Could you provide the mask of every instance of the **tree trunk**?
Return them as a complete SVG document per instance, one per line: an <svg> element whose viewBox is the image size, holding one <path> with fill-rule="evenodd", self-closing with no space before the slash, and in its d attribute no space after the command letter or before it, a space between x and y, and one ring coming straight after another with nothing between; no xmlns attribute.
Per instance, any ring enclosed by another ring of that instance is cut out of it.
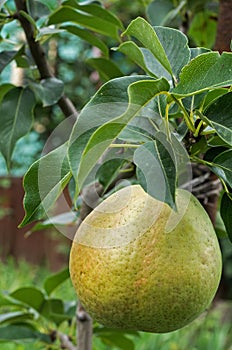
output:
<svg viewBox="0 0 232 350"><path fill-rule="evenodd" d="M216 40L214 49L220 52L225 51L230 51L230 45L232 37L232 1L230 0L221 0L220 3L219 10L219 14L217 31Z"/></svg>

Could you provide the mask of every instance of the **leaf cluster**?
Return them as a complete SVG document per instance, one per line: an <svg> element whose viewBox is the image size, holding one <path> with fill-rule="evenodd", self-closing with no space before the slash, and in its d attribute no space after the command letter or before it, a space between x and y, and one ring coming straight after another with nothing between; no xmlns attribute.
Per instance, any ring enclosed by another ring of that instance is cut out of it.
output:
<svg viewBox="0 0 232 350"><path fill-rule="evenodd" d="M31 25L34 30L34 40L44 44L52 37L57 37L64 31L77 36L99 49L101 53L101 58L93 58L89 61L106 81L81 111L71 131L62 144L34 163L26 174L24 180L25 193L24 205L26 214L21 226L44 217L72 178L75 184L75 190L72 198L74 207L79 196L84 187L96 181L101 182L107 192L118 176L134 173L131 181L140 183L149 194L175 208L175 193L177 187L191 187L191 163L203 164L220 179L225 193L221 202L221 215L230 238L232 197L231 156L232 134L231 114L232 54L225 52L221 54L202 47L191 48L185 35L179 30L161 26L152 26L144 18L138 17L125 28L119 18L97 2L81 3L75 0L66 0L57 9L52 2L41 2L38 10L29 2L28 11L20 13ZM4 157L9 169L15 144L31 128L34 108L38 99L46 106L54 105L63 97L64 84L53 76L37 82L31 82L26 86L18 87L8 84L2 86L0 112L1 126L0 150ZM113 50L131 60L142 74L136 73L125 77L119 66L110 59L109 50L103 39L107 37L115 43ZM21 63L26 53L25 44L17 51L9 49L1 52L1 66L3 70L13 59ZM6 2L2 10L3 21L16 20Z"/></svg>

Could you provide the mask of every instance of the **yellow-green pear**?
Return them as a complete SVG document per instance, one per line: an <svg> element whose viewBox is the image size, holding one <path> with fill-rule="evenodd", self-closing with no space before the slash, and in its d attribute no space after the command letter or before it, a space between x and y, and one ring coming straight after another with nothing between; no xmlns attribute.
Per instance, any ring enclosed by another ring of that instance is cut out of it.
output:
<svg viewBox="0 0 232 350"><path fill-rule="evenodd" d="M133 185L124 188L111 195L94 209L81 224L76 234L72 245L70 257L70 270L71 278L79 299L94 320L108 327L161 333L173 331L186 325L199 316L211 303L215 295L220 281L222 265L220 248L213 226L205 210L196 198L190 193L184 190L178 189L176 197L177 211L172 210L168 205L149 196L140 185Z"/></svg>

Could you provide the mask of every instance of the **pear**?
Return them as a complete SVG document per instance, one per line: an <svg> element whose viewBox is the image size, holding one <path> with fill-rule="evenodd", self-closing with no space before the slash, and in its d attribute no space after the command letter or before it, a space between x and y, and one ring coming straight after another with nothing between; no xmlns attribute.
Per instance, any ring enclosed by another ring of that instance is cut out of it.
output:
<svg viewBox="0 0 232 350"><path fill-rule="evenodd" d="M177 211L172 210L167 204L157 200L146 193L140 185L132 185L124 188L111 195L95 208L82 223L76 233L70 252L70 276L78 297L93 319L107 327L161 333L169 332L183 327L198 317L211 303L217 290L221 278L222 263L220 247L212 224L205 210L196 198L187 191L178 189L176 196Z"/></svg>

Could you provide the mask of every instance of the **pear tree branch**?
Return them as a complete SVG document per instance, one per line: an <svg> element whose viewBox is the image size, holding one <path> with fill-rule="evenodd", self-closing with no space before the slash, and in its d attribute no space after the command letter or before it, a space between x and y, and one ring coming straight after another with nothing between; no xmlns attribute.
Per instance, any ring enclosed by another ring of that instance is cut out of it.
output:
<svg viewBox="0 0 232 350"><path fill-rule="evenodd" d="M39 41L35 41L34 30L33 25L29 22L27 18L21 14L21 10L25 13L29 14L27 8L25 0L15 0L15 3L17 10L16 18L18 19L24 31L29 48L36 65L39 71L41 79L52 78L54 76L47 60L44 50ZM58 102L60 108L65 116L66 117L73 115L78 115L75 107L69 98L67 98L63 93L63 95Z"/></svg>

